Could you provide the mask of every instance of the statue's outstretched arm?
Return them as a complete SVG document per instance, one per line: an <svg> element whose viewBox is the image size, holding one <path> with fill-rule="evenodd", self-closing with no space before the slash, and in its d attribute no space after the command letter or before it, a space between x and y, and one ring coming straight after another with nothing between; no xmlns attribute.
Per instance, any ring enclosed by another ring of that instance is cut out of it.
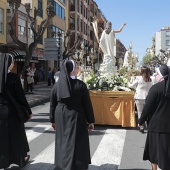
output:
<svg viewBox="0 0 170 170"><path fill-rule="evenodd" d="M119 30L114 30L113 29L114 33L118 33L122 31L124 27L127 23L124 23Z"/></svg>

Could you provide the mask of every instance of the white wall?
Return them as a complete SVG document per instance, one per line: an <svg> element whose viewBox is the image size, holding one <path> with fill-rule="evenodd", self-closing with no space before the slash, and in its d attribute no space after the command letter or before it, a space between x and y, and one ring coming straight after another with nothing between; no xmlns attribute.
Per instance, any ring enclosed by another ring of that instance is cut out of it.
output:
<svg viewBox="0 0 170 170"><path fill-rule="evenodd" d="M161 49L166 51L169 47L170 49L170 46L166 44L167 39L168 40L170 41L170 36L167 36L167 32L170 32L170 27L166 27L166 29L162 29L158 32L156 32L155 41L155 54L158 55L160 54L160 51L159 50ZM168 35L170 35L169 33Z"/></svg>

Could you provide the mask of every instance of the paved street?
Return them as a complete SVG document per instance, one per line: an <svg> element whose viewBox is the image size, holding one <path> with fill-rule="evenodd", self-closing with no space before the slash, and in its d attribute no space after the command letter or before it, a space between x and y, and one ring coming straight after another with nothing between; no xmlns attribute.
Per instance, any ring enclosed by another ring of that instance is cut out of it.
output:
<svg viewBox="0 0 170 170"><path fill-rule="evenodd" d="M33 86L34 87L33 92L35 94L30 94L28 95L27 93L26 97L31 107L36 106L34 105L38 105L42 103L50 101L49 100L49 98L52 86L50 87L47 86L47 82L38 82L38 84Z"/></svg>
<svg viewBox="0 0 170 170"><path fill-rule="evenodd" d="M146 137L146 133L142 134L135 128L124 128L116 126L96 126L94 131L89 134L90 138L91 155L92 159L92 163L89 167L89 170L150 170L150 163L142 160L144 146ZM44 102L49 100L50 92L52 87L47 87L46 83L42 82L34 87L34 94L26 95L27 99L32 107L33 114L33 118L29 122L25 124L26 132L30 147L30 153L31 157L30 162L26 167L22 168L22 170L54 170L55 168L53 164L54 162L54 143L55 139L54 132L50 125L49 120L49 102L45 103ZM8 168L8 170L20 170L17 166L13 165L12 167Z"/></svg>
<svg viewBox="0 0 170 170"><path fill-rule="evenodd" d="M89 170L149 170L151 165L147 162L142 161L142 157L146 134L139 133L136 129L130 128L125 129L125 128L110 126L96 126L94 131L90 133L90 145L91 149L92 165L90 165ZM26 125L26 131L28 139L30 146L30 150L31 159L30 163L25 167L21 170L48 170L46 169L52 170L55 168L53 164L54 160L54 132L50 126L48 113L49 111L49 103L45 103L38 106L32 108L33 113L33 117ZM20 169L16 167L9 168L10 169Z"/></svg>

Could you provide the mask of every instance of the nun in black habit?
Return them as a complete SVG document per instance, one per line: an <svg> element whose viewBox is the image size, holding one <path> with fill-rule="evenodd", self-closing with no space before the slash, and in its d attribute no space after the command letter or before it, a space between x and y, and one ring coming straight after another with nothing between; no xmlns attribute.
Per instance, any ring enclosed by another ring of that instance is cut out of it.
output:
<svg viewBox="0 0 170 170"><path fill-rule="evenodd" d="M30 114L30 118L32 113L25 97L24 91L23 91L19 76L18 76L10 71L13 67L14 65L13 58L10 54L6 53L0 53L0 169L9 167L12 164L16 164L21 167L25 165L28 161L30 156L26 154L29 152L29 148L25 131L24 124L20 122L18 114L16 110L6 93L6 88L11 93L20 104L26 107Z"/></svg>
<svg viewBox="0 0 170 170"><path fill-rule="evenodd" d="M158 69L158 74L162 77L162 81L152 86L148 94L143 110L141 117L139 120L139 125L142 125L145 121L149 121L147 138L144 151L143 160L148 160L150 161L152 166L152 170L157 170L157 165L162 170L170 170L170 71L167 65L163 65Z"/></svg>
<svg viewBox="0 0 170 170"><path fill-rule="evenodd" d="M76 77L79 71L79 67L75 65L74 61L68 60L62 63L60 70L59 80L54 86L51 93L50 112L50 121L55 130L56 139L55 144L55 163L56 167L60 170L87 170L89 164L91 164L89 141L88 130L90 131L94 129L94 115L92 106L88 90L84 82L80 80L76 79Z"/></svg>

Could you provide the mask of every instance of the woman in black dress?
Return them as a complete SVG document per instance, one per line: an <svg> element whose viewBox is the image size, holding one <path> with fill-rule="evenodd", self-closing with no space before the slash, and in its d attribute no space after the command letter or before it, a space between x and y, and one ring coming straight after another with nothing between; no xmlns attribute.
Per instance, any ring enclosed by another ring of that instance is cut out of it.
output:
<svg viewBox="0 0 170 170"><path fill-rule="evenodd" d="M151 162L152 166L152 170L157 170L157 165L162 170L170 170L170 73L169 69L167 65L163 65L159 68L158 73L162 78L160 82L152 86L148 94L145 105L144 106L141 117L139 120L139 125L142 125L145 121L149 121L148 132L145 146L143 159L145 160L149 160Z"/></svg>
<svg viewBox="0 0 170 170"><path fill-rule="evenodd" d="M0 53L0 169L2 168L6 168L10 166L10 164L16 164L20 166L21 167L25 165L28 161L30 156L26 154L29 152L29 148L25 131L24 124L20 122L18 114L16 110L6 93L6 88L11 93L20 104L26 107L29 112L31 117L32 113L29 106L24 94L24 93L19 76L18 76L10 71L13 68L14 64L12 56L10 54Z"/></svg>
<svg viewBox="0 0 170 170"><path fill-rule="evenodd" d="M55 165L61 170L87 170L89 164L91 164L90 154L89 141L88 130L91 131L94 127L94 116L91 102L88 90L84 82L80 80L76 79L76 77L79 71L79 67L75 65L74 61L67 60L62 63L60 70L60 74L58 82L54 86L52 90L51 96L50 111L50 120L52 124L56 131L55 136L56 134L55 151Z"/></svg>

